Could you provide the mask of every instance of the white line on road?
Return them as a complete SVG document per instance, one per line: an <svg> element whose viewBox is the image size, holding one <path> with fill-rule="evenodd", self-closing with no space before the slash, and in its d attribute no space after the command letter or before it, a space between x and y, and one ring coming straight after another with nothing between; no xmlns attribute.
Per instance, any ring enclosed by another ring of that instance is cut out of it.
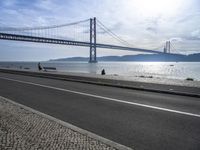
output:
<svg viewBox="0 0 200 150"><path fill-rule="evenodd" d="M51 89L67 92L68 92L72 93L86 96L93 97L106 100L122 103L127 104L143 107L159 110L169 112L185 115L189 116L198 117L200 118L200 114L196 114L182 111L175 110L166 108L160 107L149 105L143 104L132 102L122 100L113 98L106 97L93 94L92 94L81 92L65 89L51 86L39 84L31 82L24 81L13 79L8 78L4 77L0 77L0 79L2 79L16 82L32 85L38 86Z"/></svg>

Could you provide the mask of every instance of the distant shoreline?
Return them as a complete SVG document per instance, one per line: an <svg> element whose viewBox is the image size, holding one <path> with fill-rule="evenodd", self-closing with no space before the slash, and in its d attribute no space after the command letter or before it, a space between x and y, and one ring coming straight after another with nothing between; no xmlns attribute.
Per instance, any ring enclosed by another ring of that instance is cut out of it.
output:
<svg viewBox="0 0 200 150"><path fill-rule="evenodd" d="M126 61L135 62L200 62L200 53L196 53L196 54L185 55L177 54L145 54L133 55L115 56L107 56L97 57L97 60L100 61L115 61L128 62ZM87 57L71 57L69 58L65 58L53 59L48 60L50 61L83 61L88 62L89 58Z"/></svg>

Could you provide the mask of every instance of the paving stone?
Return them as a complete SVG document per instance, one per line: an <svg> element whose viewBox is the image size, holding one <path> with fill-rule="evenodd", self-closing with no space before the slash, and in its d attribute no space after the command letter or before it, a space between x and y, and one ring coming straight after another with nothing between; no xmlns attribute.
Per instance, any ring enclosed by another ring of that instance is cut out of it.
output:
<svg viewBox="0 0 200 150"><path fill-rule="evenodd" d="M31 112L11 103L0 97L0 149L3 150L29 150L27 149L34 150L53 150L57 149L62 150L102 150L116 150L116 148L112 147L101 142L88 136L73 130L37 114Z"/></svg>

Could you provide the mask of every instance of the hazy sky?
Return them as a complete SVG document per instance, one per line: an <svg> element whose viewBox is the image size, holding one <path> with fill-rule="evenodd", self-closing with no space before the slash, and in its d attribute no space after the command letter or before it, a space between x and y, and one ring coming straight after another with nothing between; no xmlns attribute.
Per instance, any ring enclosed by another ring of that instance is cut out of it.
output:
<svg viewBox="0 0 200 150"><path fill-rule="evenodd" d="M115 33L136 47L152 49L163 46L166 40L170 40L173 45L174 51L185 54L196 53L200 52L200 0L0 0L0 27L27 27L42 26L60 24L96 17ZM76 56L89 56L89 48L72 47L59 45L42 44L6 41L0 40L0 61L21 60L29 61L38 60L47 60L52 58L56 58ZM98 49L98 56L107 55L118 55L133 54L133 52L110 50L102 50Z"/></svg>

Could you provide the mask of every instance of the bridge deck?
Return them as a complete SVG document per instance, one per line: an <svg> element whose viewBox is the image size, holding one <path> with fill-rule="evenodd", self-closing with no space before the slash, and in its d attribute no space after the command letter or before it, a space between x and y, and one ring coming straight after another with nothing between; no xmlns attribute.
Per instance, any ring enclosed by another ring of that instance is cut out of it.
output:
<svg viewBox="0 0 200 150"><path fill-rule="evenodd" d="M4 33L0 33L0 39L5 40L25 41L28 42L46 43L53 44L70 45L76 46L89 47L90 47L91 43L89 42L74 41L70 40L57 39L41 37L32 36L22 35L12 34ZM119 46L116 45L102 44L97 43L96 46L98 48L113 49L124 50L131 51L135 51L149 53L164 53L158 51L145 49L129 47Z"/></svg>

